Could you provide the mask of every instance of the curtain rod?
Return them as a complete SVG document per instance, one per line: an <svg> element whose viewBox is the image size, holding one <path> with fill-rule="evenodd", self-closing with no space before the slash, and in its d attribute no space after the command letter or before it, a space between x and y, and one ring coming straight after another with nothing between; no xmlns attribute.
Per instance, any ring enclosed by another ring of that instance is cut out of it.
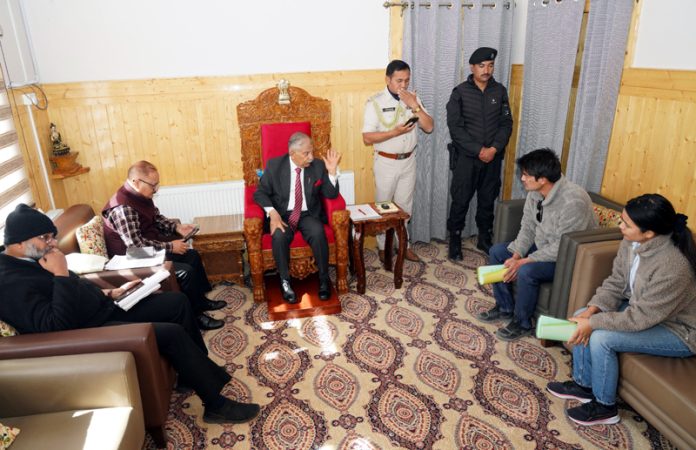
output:
<svg viewBox="0 0 696 450"><path fill-rule="evenodd" d="M383 5L384 9L397 6L402 8L402 10L410 6L413 9L415 2L404 1L400 2L395 2L385 1ZM454 4L450 2L451 3L437 3L436 5L439 7L446 7L450 9L454 7ZM430 2L426 2L422 3L418 3L418 6L424 7L427 9L429 9L434 5ZM472 9L476 6L472 3L462 3L460 7L464 8ZM481 5L484 8L495 8L497 3L493 2L494 3L485 3ZM502 6L506 9L510 9L510 2L505 2Z"/></svg>

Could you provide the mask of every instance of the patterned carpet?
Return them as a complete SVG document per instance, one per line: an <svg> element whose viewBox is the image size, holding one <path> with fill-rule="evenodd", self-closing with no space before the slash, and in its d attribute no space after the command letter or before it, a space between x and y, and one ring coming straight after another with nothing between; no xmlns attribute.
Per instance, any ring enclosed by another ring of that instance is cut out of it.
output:
<svg viewBox="0 0 696 450"><path fill-rule="evenodd" d="M269 323L265 305L254 304L249 289L239 286L218 286L210 297L228 301L228 308L213 314L227 321L225 328L204 335L213 358L233 375L233 381L225 387L224 395L262 404L261 415L248 425L207 425L202 420L202 402L192 393L174 393L168 425L169 449L288 449L359 450L401 448L414 449L565 449L588 448L617 449L672 449L670 443L626 405L620 402L621 423L613 426L575 427L564 414L565 408L574 404L548 396L543 388L549 380L566 380L570 370L570 355L560 347L544 349L532 337L511 343L499 342L493 335L498 325L479 323L472 315L494 305L490 289L478 286L472 270L487 261L467 240L463 261L455 264L447 260L445 243L415 244L412 249L422 258L422 263L404 262L404 288L394 290L392 274L381 269L375 251L366 251L367 295L352 292L342 298L342 315ZM155 448L148 436L145 449Z"/></svg>

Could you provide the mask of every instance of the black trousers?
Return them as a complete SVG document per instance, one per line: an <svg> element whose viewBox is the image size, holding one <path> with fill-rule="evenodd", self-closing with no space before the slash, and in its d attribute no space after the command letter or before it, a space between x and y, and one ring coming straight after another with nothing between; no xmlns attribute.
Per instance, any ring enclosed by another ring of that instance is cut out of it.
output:
<svg viewBox="0 0 696 450"><path fill-rule="evenodd" d="M477 158L472 158L459 155L453 174L450 190L452 201L447 226L449 232L459 232L464 228L470 201L475 193L477 193L477 208L475 219L480 234L490 234L493 227L495 201L499 194L501 185L501 177L502 157L497 157L489 163L484 163Z"/></svg>
<svg viewBox="0 0 696 450"><path fill-rule="evenodd" d="M217 399L222 389L232 376L207 357L207 349L195 322L191 307L186 297L180 293L170 292L148 296L128 311L116 308L105 325L138 322L152 322L160 353L170 362L177 373L181 382L190 387L197 393L204 403Z"/></svg>
<svg viewBox="0 0 696 450"><path fill-rule="evenodd" d="M194 312L200 314L203 310L206 300L205 293L211 291L212 287L208 279L199 254L196 250L190 249L183 255L167 253L167 259L172 261L179 286L189 299Z"/></svg>
<svg viewBox="0 0 696 450"><path fill-rule="evenodd" d="M324 280L329 278L328 271L328 244L324 230L324 225L322 221L311 216L306 210L301 214L296 231L299 231L304 239L311 247L318 269L320 279ZM272 250L280 278L289 280L290 245L294 237L295 232L287 226L284 233L278 228L272 236ZM289 212L282 216L284 222L288 224Z"/></svg>

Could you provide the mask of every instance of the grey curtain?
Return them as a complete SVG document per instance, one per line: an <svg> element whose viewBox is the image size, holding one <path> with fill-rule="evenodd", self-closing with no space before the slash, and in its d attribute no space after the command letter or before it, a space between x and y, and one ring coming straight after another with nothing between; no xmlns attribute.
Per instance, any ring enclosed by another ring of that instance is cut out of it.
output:
<svg viewBox="0 0 696 450"><path fill-rule="evenodd" d="M445 106L450 94L458 79L460 52L460 0L454 0L452 8L438 7L435 0L432 7L428 8L417 6L405 9L404 20L403 59L412 66L411 89L416 91L434 121L434 131L429 135L419 131L416 155L418 169L410 234L411 240L429 242L432 237L444 239L446 235L446 222L448 211L448 195L449 179L448 156L446 146L449 141L449 133L447 128Z"/></svg>
<svg viewBox="0 0 696 450"><path fill-rule="evenodd" d="M449 169L446 145L451 141L446 123L446 104L453 88L469 75L468 59L473 50L481 46L495 47L499 50L495 74L496 79L506 85L509 79L513 5L512 0L469 0L465 2L474 6L461 8L461 0L454 0L438 6L437 1L431 1L432 7L417 6L406 8L404 16L404 36L403 59L412 66L412 88L416 90L434 120L434 131L429 135L420 132L416 154L418 169L410 236L413 241L428 241L432 238L445 239L447 234L446 223L449 210L449 187L451 173ZM496 3L496 8L482 7L484 3ZM470 205L470 211L475 211L475 199ZM466 221L473 224L473 215Z"/></svg>
<svg viewBox="0 0 696 450"><path fill-rule="evenodd" d="M584 0L552 0L545 3L541 0L529 0L525 42L523 94L517 150L517 158L539 147L548 147L560 154L562 150L570 94L584 6ZM518 178L513 184L513 197L518 198L525 196L525 192Z"/></svg>
<svg viewBox="0 0 696 450"><path fill-rule="evenodd" d="M480 47L489 47L496 48L498 52L495 63L494 78L508 88L511 64L512 34L512 25L514 10L513 1L494 0L477 0L464 2L474 7L464 7L462 17L462 46L460 74L457 84L465 80L471 72L468 61L473 51ZM470 203L466 219L466 224L462 232L463 237L478 234L475 219L477 202L475 194ZM484 4L495 4L494 8L481 6Z"/></svg>
<svg viewBox="0 0 696 450"><path fill-rule="evenodd" d="M624 60L624 54L628 37L634 0L592 0L590 7L582 64L576 101L570 149L566 174L571 180L590 191L599 192L601 185L615 112Z"/></svg>

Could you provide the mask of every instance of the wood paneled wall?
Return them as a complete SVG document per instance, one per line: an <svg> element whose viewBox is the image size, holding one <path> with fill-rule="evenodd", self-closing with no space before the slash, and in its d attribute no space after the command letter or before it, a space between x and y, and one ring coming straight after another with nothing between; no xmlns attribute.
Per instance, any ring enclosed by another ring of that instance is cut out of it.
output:
<svg viewBox="0 0 696 450"><path fill-rule="evenodd" d="M508 93L511 111L513 119L513 131L506 149L503 169L504 173L502 192L502 199L509 199L511 196L513 181L516 174L516 166L515 162L521 113L523 78L523 65L512 65L511 69L509 86L508 87Z"/></svg>
<svg viewBox="0 0 696 450"><path fill-rule="evenodd" d="M60 181L66 191L59 208L78 203L88 203L98 210L124 180L130 164L141 159L149 160L159 168L162 185L172 185L242 179L239 133L236 116L236 104L256 97L262 91L275 85L280 78L287 78L293 86L301 87L313 95L329 99L332 105L332 146L342 153L341 169L355 171L356 202L364 202L373 199L372 147L366 147L362 142L361 130L364 104L369 96L384 87L383 69L377 70L222 77L52 84L43 86L49 101L48 120L56 124L65 142L75 151L80 151L78 162L92 169L89 173ZM48 127L38 132L48 134Z"/></svg>
<svg viewBox="0 0 696 450"><path fill-rule="evenodd" d="M617 107L602 186L602 194L616 201L623 202L642 193L657 192L669 198L678 210L696 220L696 126L696 72L688 71L636 69L626 68L623 73Z"/></svg>

